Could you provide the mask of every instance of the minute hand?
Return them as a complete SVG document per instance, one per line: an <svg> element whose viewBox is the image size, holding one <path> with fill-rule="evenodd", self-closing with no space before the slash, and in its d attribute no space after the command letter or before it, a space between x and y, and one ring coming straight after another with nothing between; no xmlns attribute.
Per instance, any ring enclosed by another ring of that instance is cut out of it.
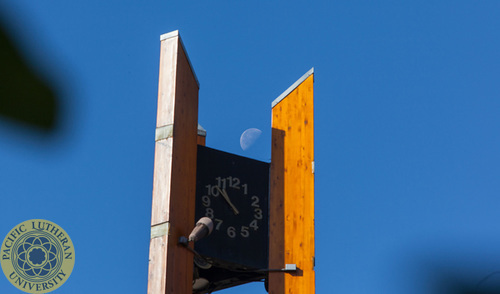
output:
<svg viewBox="0 0 500 294"><path fill-rule="evenodd" d="M230 200L230 199L225 189L222 189L218 186L216 186L218 190L224 198L229 205L230 205L233 210L235 215L238 215L239 213L238 209L234 206Z"/></svg>

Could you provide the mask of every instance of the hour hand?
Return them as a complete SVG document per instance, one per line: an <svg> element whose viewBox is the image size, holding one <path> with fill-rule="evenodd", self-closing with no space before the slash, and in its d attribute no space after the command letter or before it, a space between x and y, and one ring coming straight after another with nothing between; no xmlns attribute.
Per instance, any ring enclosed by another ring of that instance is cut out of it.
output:
<svg viewBox="0 0 500 294"><path fill-rule="evenodd" d="M230 200L230 199L225 189L222 189L218 186L216 186L218 190L223 197L230 206L232 209L235 215L238 215L239 213L238 209L236 208Z"/></svg>

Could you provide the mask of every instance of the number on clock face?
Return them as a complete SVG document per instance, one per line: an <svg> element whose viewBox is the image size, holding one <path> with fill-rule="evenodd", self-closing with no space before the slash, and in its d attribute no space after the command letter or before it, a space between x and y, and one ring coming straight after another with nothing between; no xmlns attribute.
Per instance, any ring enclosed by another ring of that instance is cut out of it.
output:
<svg viewBox="0 0 500 294"><path fill-rule="evenodd" d="M260 223L263 218L263 210L262 210L259 196L250 194L249 186L237 177L230 176L224 177L220 176L215 178L213 182L205 186L204 194L201 198L201 202L204 208L204 215L212 219L214 223L214 233L219 234L224 234L230 238L235 238L239 237L246 238L250 237L253 232L259 230Z"/></svg>

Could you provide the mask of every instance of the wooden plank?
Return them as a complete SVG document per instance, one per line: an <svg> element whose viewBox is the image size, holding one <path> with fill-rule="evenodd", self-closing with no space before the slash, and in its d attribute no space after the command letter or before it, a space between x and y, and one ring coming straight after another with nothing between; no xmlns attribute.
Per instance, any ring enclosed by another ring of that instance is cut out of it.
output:
<svg viewBox="0 0 500 294"><path fill-rule="evenodd" d="M197 144L200 145L205 146L206 144L206 137L207 133L205 129L200 125L198 125L198 129Z"/></svg>
<svg viewBox="0 0 500 294"><path fill-rule="evenodd" d="M167 239L167 235L150 239L149 263L148 286L148 293L165 293L166 279L166 273Z"/></svg>
<svg viewBox="0 0 500 294"><path fill-rule="evenodd" d="M269 269L278 269L283 268L285 264L284 251L285 246L284 235L285 231L284 226L284 164L284 147L285 131L274 128L272 130L272 143L270 173L270 180L269 229ZM269 293L285 293L278 291L284 290L284 274L279 272L269 272Z"/></svg>
<svg viewBox="0 0 500 294"><path fill-rule="evenodd" d="M199 87L195 76L183 47L180 37L176 31L162 36L161 47L157 121L157 129L161 130L155 145L155 154L151 227L154 233L150 243L150 256L148 280L148 294L180 293L192 293L193 254L178 244L179 236L188 236L195 224L194 215L196 172L196 165L198 113L198 93Z"/></svg>
<svg viewBox="0 0 500 294"><path fill-rule="evenodd" d="M197 144L200 145L205 146L206 144L206 136L198 135L197 140Z"/></svg>
<svg viewBox="0 0 500 294"><path fill-rule="evenodd" d="M269 273L269 293L277 294L290 293L315 293L314 250L314 141L313 90L314 72L310 71L273 103L272 116L272 147L270 205L270 268L282 268L287 264L296 264L298 269L296 273Z"/></svg>

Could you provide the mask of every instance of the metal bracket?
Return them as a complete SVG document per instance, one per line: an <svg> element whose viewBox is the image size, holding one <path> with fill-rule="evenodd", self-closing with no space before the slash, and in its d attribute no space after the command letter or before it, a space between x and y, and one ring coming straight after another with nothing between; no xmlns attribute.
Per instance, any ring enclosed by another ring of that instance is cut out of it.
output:
<svg viewBox="0 0 500 294"><path fill-rule="evenodd" d="M157 127L155 133L155 141L157 141L173 137L173 124L169 124L161 127Z"/></svg>
<svg viewBox="0 0 500 294"><path fill-rule="evenodd" d="M285 264L285 268L279 269L272 269L260 270L258 271L273 272L295 272L297 271L297 267L296 264Z"/></svg>
<svg viewBox="0 0 500 294"><path fill-rule="evenodd" d="M159 237L170 234L169 233L169 222L165 222L165 223L158 224L151 227L151 239L158 237Z"/></svg>
<svg viewBox="0 0 500 294"><path fill-rule="evenodd" d="M297 269L297 268L296 264L285 264L285 269L284 267L283 271L296 271Z"/></svg>

